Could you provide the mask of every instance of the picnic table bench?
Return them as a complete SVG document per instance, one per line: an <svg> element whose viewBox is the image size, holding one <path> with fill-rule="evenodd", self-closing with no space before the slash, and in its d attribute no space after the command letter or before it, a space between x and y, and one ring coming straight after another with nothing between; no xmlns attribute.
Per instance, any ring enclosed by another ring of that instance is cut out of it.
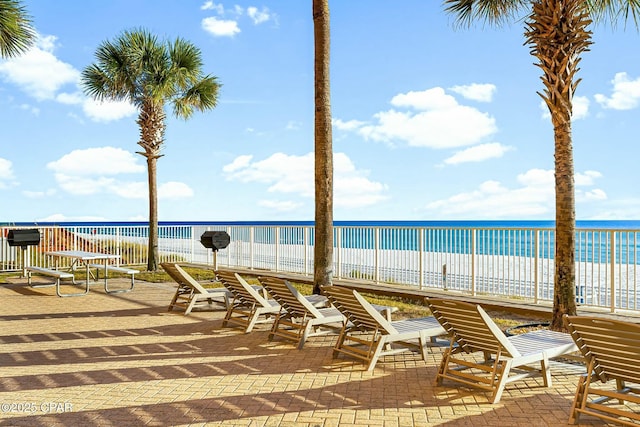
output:
<svg viewBox="0 0 640 427"><path fill-rule="evenodd" d="M66 271L56 270L42 267L30 266L26 266L25 269L29 285L35 288L39 287L52 286L56 286L57 291L59 294L60 279L74 279L74 275ZM33 273L56 278L55 283L41 284L36 285L32 284L32 275Z"/></svg>

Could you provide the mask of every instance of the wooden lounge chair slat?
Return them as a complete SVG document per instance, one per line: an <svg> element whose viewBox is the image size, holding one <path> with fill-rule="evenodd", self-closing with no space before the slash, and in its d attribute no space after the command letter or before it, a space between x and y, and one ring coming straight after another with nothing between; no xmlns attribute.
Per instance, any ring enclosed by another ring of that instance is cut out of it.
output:
<svg viewBox="0 0 640 427"><path fill-rule="evenodd" d="M428 304L435 317L452 338L450 347L445 351L437 376L437 383L442 384L444 378L468 385L473 385L492 392L491 403L499 402L503 391L507 384L533 375L542 375L545 385L552 386L548 363L549 358L565 355L578 350L570 335L552 331L535 331L513 337L507 337L480 306L453 300L434 298L428 298ZM482 360L477 361L476 353L482 356ZM540 368L535 368L532 364L539 364Z"/></svg>
<svg viewBox="0 0 640 427"><path fill-rule="evenodd" d="M267 298L267 291L260 285L250 285L241 275L230 271L220 270L216 272L218 278L223 284L233 295L233 300L228 308L222 326L226 326L230 323L238 324L245 327L245 333L250 333L255 325L265 323L272 322L275 317L281 310L281 306L276 300ZM305 297L313 306L320 307L326 306L328 302L326 298L318 295Z"/></svg>
<svg viewBox="0 0 640 427"><path fill-rule="evenodd" d="M269 337L270 341L276 336L297 341L298 348L302 349L307 339L312 336L321 335L340 330L346 319L335 307L321 308L316 307L286 280L270 277L258 277L260 282L274 299L280 304L281 308L275 319Z"/></svg>
<svg viewBox="0 0 640 427"><path fill-rule="evenodd" d="M415 348L420 350L422 358L426 359L427 346L438 336L446 333L434 317L396 321L392 321L384 317L381 312L389 309L384 307L371 304L361 295L357 291L337 286L322 287L322 292L326 294L334 306L338 308L348 320L343 327L333 352L334 357L343 354L368 362L367 371L373 370L380 357L392 355Z"/></svg>
<svg viewBox="0 0 640 427"><path fill-rule="evenodd" d="M189 314L193 308L205 302L210 306L214 302L218 302L228 308L232 295L228 290L223 287L209 289L204 287L176 263L161 263L161 266L165 271L178 285L176 292L169 306L169 312L179 305L185 308L185 315Z"/></svg>
<svg viewBox="0 0 640 427"><path fill-rule="evenodd" d="M583 316L564 316L566 325L588 364L588 372L579 380L569 420L570 423L577 423L581 414L585 413L605 420L628 425L638 425L630 420L640 421L640 413L626 406L624 402L630 402L636 405L640 404L640 368L640 324L611 319ZM617 384L614 390L606 389L602 384L613 380Z"/></svg>

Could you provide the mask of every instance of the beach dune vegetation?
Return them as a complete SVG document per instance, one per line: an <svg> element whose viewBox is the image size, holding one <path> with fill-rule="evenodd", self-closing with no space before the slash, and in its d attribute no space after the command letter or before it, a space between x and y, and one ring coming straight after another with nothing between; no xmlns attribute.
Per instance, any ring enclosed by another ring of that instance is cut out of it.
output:
<svg viewBox="0 0 640 427"><path fill-rule="evenodd" d="M537 59L537 65L542 72L541 78L544 88L539 94L549 110L553 127L555 152L555 246L554 299L551 330L564 330L563 315L576 315L575 276L575 199L572 139L572 100L580 80L577 75L582 54L587 51L592 43L592 33L590 29L593 20L611 19L612 23L616 20L633 18L635 25L640 11L640 3L635 0L443 0L446 12L453 14L459 24L469 25L476 20L498 25L524 18L525 45L529 46L531 55Z"/></svg>
<svg viewBox="0 0 640 427"><path fill-rule="evenodd" d="M217 78L203 73L201 51L193 44L181 38L170 41L159 41L156 36L143 29L124 31L112 41L104 41L97 49L95 55L96 61L82 71L81 82L84 92L89 96L99 101L128 101L138 108L139 115L136 122L140 129L140 139L137 144L144 149L139 154L146 158L148 174L149 212L148 271L158 271L158 218L156 168L165 139L166 118L165 105L172 104L174 116L187 120L196 111L203 111L215 108L217 104L219 85Z"/></svg>

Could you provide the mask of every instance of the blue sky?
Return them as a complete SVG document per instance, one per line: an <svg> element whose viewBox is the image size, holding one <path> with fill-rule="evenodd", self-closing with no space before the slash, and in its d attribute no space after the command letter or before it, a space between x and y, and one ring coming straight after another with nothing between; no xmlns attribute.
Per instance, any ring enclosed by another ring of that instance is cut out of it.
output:
<svg viewBox="0 0 640 427"><path fill-rule="evenodd" d="M138 154L136 111L125 103L99 104L85 97L78 86L80 71L93 62L96 46L128 29L146 28L164 40L182 36L202 49L205 72L218 76L222 86L217 108L184 121L169 117L163 156L158 162L159 219L165 221L313 220L313 26L310 0L223 1L113 0L80 5L79 1L25 0L40 38L36 46L19 58L0 61L0 109L3 119L0 149L0 221L147 221L146 160ZM334 157L334 220L377 220L554 219L553 136L550 121L536 92L541 90L540 73L524 43L522 22L498 29L479 24L470 28L457 28L438 1L331 0L331 75ZM584 54L574 106L573 136L578 219L640 219L640 194L637 189L640 88L640 37L634 27L595 25L592 50Z"/></svg>

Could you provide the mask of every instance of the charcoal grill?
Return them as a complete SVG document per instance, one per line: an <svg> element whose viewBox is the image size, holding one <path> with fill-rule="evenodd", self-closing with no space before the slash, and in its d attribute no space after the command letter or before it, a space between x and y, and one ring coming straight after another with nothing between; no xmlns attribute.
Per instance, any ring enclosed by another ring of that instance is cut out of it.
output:
<svg viewBox="0 0 640 427"><path fill-rule="evenodd" d="M224 231L207 231L202 234L200 239L201 243L205 248L212 249L213 254L213 258L214 270L217 270L217 251L226 248L230 243L230 237L228 233Z"/></svg>
<svg viewBox="0 0 640 427"><path fill-rule="evenodd" d="M21 247L23 252L22 262L23 266L23 277L26 277L26 267L28 267L28 262L29 258L27 255L27 246L37 246L40 242L40 231L37 229L13 229L8 231L7 236L7 242L9 246L16 247Z"/></svg>

